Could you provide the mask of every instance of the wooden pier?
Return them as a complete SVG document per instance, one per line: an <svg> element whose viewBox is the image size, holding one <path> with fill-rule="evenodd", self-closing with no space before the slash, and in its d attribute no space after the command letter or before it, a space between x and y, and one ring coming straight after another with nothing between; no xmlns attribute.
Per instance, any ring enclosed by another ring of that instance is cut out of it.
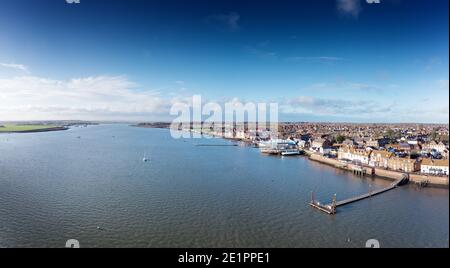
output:
<svg viewBox="0 0 450 268"><path fill-rule="evenodd" d="M399 186L404 184L408 182L409 180L408 176L405 174L402 179L397 180L389 185L390 186L375 191L371 191L368 193L351 198L340 201L336 201L336 193L333 197L332 203L328 204L321 204L317 201L316 201L314 197L314 193L312 193L311 198L310 206L328 214L333 215L337 213L337 208L342 206L372 197L394 189Z"/></svg>

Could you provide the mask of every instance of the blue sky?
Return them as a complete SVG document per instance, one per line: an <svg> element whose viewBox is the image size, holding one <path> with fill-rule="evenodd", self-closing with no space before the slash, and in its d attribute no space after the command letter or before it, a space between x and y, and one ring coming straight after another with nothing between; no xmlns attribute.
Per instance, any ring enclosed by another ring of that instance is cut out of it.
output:
<svg viewBox="0 0 450 268"><path fill-rule="evenodd" d="M362 0L277 1L235 0L222 1L184 0L147 1L103 0L81 0L81 4L67 4L65 0L2 0L0 11L0 120L67 119L138 120L167 120L171 104L189 99L193 94L200 94L205 101L279 102L281 120L306 121L401 122L449 123L448 41L448 0L381 0L381 4L369 4Z"/></svg>

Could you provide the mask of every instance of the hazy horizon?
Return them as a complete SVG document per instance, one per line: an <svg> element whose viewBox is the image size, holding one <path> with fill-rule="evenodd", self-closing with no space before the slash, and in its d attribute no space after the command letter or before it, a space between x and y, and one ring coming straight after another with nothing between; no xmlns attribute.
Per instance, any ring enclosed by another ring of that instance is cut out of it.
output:
<svg viewBox="0 0 450 268"><path fill-rule="evenodd" d="M66 119L68 120L60 119L44 119L42 120L8 120L0 121L0 123L30 123L53 122L78 122L85 123L114 124L128 124L151 123L158 123L169 124L173 122L169 120L164 121L164 120L159 121L157 120L144 121L122 120L88 120ZM372 125L445 125L449 126L449 123L428 123L406 122L394 122L390 123L380 122L356 122L334 121L280 121L277 123L282 124L292 123L301 124L303 123L308 124L341 124ZM239 123L255 123L253 122L245 121ZM222 123L235 123L237 122L224 122ZM188 121L183 123L189 123Z"/></svg>

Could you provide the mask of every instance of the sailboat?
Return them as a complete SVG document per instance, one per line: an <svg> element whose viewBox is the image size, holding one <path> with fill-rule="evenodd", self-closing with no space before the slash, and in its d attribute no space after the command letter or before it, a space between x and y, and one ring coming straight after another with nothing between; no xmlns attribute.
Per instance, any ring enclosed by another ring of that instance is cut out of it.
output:
<svg viewBox="0 0 450 268"><path fill-rule="evenodd" d="M147 155L145 153L142 161L145 162L147 162L151 160L145 156Z"/></svg>

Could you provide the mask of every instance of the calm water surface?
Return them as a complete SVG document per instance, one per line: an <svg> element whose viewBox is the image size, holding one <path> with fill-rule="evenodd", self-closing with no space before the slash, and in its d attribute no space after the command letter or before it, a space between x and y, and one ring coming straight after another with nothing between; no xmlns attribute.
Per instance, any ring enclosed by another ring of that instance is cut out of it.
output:
<svg viewBox="0 0 450 268"><path fill-rule="evenodd" d="M445 189L418 189L413 186L405 186L377 197L340 208L337 215L329 216L312 209L308 205L311 190L315 190L317 199L328 202L335 192L342 199L388 185L389 181L378 179L362 179L349 173L299 157L280 158L261 155L257 149L243 146L235 147L204 147L197 144L233 144L220 139L173 140L168 130L135 128L123 125L103 125L84 128L76 128L63 132L0 135L0 247L63 247L67 239L78 239L83 247L364 247L366 239L377 238L383 247L449 247L449 191ZM149 163L142 163L144 153L152 159Z"/></svg>

